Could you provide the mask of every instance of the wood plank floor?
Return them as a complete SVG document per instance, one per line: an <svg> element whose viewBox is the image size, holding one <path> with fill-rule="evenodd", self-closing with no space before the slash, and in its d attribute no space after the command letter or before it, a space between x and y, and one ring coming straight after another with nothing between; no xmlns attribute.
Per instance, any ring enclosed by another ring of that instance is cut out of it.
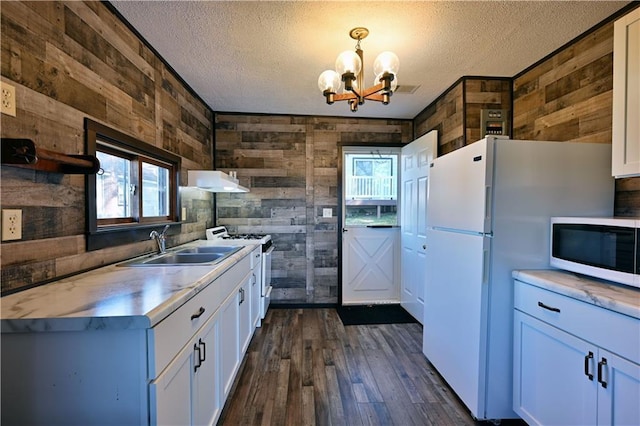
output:
<svg viewBox="0 0 640 426"><path fill-rule="evenodd" d="M271 309L254 336L219 421L219 425L459 425L476 425L469 413L422 354L422 327L418 324L369 325L344 327L334 309Z"/></svg>

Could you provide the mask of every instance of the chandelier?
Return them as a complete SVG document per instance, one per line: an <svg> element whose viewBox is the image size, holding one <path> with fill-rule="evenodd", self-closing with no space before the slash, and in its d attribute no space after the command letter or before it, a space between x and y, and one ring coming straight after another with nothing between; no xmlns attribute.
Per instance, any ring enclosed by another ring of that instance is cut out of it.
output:
<svg viewBox="0 0 640 426"><path fill-rule="evenodd" d="M354 51L346 51L341 53L336 60L336 70L327 70L321 73L318 80L318 86L326 100L327 104L332 104L336 101L348 101L352 112L356 112L359 106L366 100L381 102L386 106L390 101L390 97L397 86L397 73L399 66L399 58L392 52L388 51L380 53L373 64L375 79L371 87L365 89L363 66L363 52L360 47L360 41L368 36L369 30L363 27L357 27L348 32L351 38L357 41ZM341 86L341 82L344 82L344 93L337 93Z"/></svg>

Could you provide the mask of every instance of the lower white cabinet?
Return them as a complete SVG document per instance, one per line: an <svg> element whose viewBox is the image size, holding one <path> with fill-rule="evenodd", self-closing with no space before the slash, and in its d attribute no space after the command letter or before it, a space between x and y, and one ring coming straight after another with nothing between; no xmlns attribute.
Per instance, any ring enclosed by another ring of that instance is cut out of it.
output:
<svg viewBox="0 0 640 426"><path fill-rule="evenodd" d="M220 309L220 341L225 343L219 347L220 363L220 380L223 397L226 398L232 386L235 374L240 364L240 338L239 331L240 327L239 316L239 291L237 291L224 303Z"/></svg>
<svg viewBox="0 0 640 426"><path fill-rule="evenodd" d="M640 368L637 357L638 320L540 288L516 281L514 324L514 410L530 425L640 425Z"/></svg>
<svg viewBox="0 0 640 426"><path fill-rule="evenodd" d="M2 382L1 403L3 425L47 425L54 424L77 425L214 425L218 419L254 330L250 298L254 277L251 268L251 255L247 255L152 328L91 329L48 332L44 330L29 332L2 333Z"/></svg>
<svg viewBox="0 0 640 426"><path fill-rule="evenodd" d="M259 327L261 324L261 312L260 307L262 300L262 247L258 246L252 253L252 272L251 297L251 321L254 327Z"/></svg>
<svg viewBox="0 0 640 426"><path fill-rule="evenodd" d="M218 343L218 314L209 318L198 334L190 340L164 371L150 385L150 405L156 409L151 411L151 424L164 425L209 425L214 424L221 410L221 401L218 383L216 379L218 364L216 347Z"/></svg>

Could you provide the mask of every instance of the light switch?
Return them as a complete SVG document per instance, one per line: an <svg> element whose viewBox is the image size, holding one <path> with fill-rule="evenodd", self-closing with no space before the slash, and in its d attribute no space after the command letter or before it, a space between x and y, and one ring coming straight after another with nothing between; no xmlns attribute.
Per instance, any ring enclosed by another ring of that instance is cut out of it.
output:
<svg viewBox="0 0 640 426"><path fill-rule="evenodd" d="M330 208L323 208L323 218L331 218L332 216L332 209Z"/></svg>

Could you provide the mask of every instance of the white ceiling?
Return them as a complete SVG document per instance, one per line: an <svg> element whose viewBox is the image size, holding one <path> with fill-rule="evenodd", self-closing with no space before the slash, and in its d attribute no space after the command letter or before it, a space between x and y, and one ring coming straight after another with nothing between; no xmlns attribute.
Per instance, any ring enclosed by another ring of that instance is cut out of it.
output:
<svg viewBox="0 0 640 426"><path fill-rule="evenodd" d="M463 75L512 77L628 4L628 1L396 1L373 2L293 1L280 2L261 1L110 1L120 12L215 112L230 112L375 117L412 119ZM420 86L413 94L395 93L388 106L368 101L354 115L344 101L327 106L317 86L317 78L324 69L333 69L336 56L344 50L353 50L356 42L348 36L349 30L358 26L368 27L370 34L361 44L364 54L365 77L373 84L373 60L381 51L392 50L400 57L399 85Z"/></svg>

